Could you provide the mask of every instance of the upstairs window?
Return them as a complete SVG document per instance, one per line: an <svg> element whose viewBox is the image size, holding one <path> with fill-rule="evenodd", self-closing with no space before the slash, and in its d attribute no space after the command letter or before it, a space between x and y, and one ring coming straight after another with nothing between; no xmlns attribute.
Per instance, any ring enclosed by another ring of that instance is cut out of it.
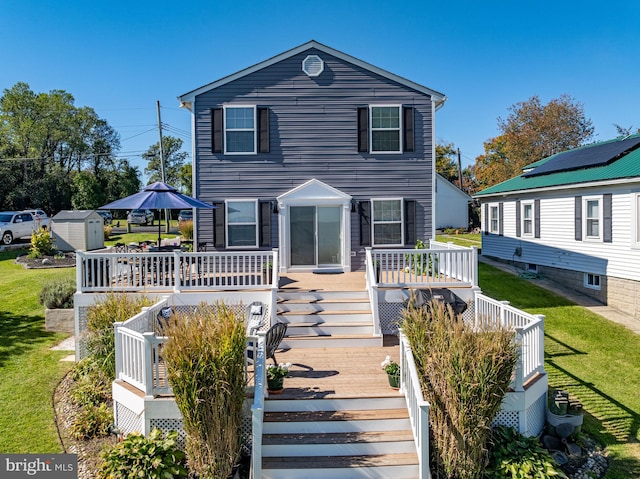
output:
<svg viewBox="0 0 640 479"><path fill-rule="evenodd" d="M401 106L370 106L371 123L371 152L401 153L401 145Z"/></svg>
<svg viewBox="0 0 640 479"><path fill-rule="evenodd" d="M403 203L402 199L372 199L373 215L373 246L385 245L390 246L399 246L403 245Z"/></svg>
<svg viewBox="0 0 640 479"><path fill-rule="evenodd" d="M238 248L257 247L258 243L258 223L257 225L258 212L257 208L258 202L255 200L239 200L235 201L227 201L226 206L227 230L227 248Z"/></svg>
<svg viewBox="0 0 640 479"><path fill-rule="evenodd" d="M224 107L225 118L224 122L225 128L225 153L229 154L246 153L256 153L256 130L255 125L256 111L254 106L243 106L241 107Z"/></svg>

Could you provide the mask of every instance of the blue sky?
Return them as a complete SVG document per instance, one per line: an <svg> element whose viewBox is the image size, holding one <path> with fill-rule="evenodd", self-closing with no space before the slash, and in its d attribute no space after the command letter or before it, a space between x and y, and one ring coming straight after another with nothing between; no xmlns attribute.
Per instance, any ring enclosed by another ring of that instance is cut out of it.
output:
<svg viewBox="0 0 640 479"><path fill-rule="evenodd" d="M139 155L158 140L155 100L162 104L162 121L169 126L165 133L182 138L190 152L190 113L179 108L176 96L266 59L312 39L447 95L448 100L436 117L436 138L443 142L452 142L461 149L464 166L483 153L483 142L497 134L497 118L508 116L508 107L537 94L544 103L565 93L583 104L587 116L593 120L597 141L616 137L615 123L640 129L640 67L637 56L640 33L640 4L637 0L583 1L412 1L302 1L130 1L0 0L0 90L9 88L19 81L27 82L36 93L60 88L74 95L77 106L91 106L120 133L122 144L120 156L127 157L143 171L145 165Z"/></svg>

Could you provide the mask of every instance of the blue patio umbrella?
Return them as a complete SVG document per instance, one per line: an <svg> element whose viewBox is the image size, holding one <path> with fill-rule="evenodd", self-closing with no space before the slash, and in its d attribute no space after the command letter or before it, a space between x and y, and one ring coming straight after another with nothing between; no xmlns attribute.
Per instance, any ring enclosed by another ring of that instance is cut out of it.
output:
<svg viewBox="0 0 640 479"><path fill-rule="evenodd" d="M163 182L155 182L145 187L142 191L121 199L112 202L100 207L100 209L119 209L123 210L140 209L158 209L156 210L169 209L204 208L211 209L217 207L189 196L179 193L177 189ZM158 226L158 246L161 242L161 226L159 221Z"/></svg>

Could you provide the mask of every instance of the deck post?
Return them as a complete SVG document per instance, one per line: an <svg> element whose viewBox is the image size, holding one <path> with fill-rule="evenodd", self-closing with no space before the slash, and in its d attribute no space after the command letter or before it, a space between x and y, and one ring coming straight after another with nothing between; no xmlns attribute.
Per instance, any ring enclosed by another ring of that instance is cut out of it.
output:
<svg viewBox="0 0 640 479"><path fill-rule="evenodd" d="M471 278L472 286L478 287L478 249L476 246L472 246L472 259L470 267L471 271Z"/></svg>
<svg viewBox="0 0 640 479"><path fill-rule="evenodd" d="M114 325L115 342L114 346L115 356L115 379L118 380L123 368L122 359L122 337L119 328L122 326L123 322L115 322Z"/></svg>
<svg viewBox="0 0 640 479"><path fill-rule="evenodd" d="M538 364L536 368L537 372L544 375L544 333L545 319L545 315L533 315L540 320L540 324L538 328Z"/></svg>
<svg viewBox="0 0 640 479"><path fill-rule="evenodd" d="M154 367L153 360L153 340L156 334L152 332L143 332L144 342L144 356L142 359L142 363L144 383L144 390L146 398L153 398L153 371Z"/></svg>
<svg viewBox="0 0 640 479"><path fill-rule="evenodd" d="M421 436L420 442L419 459L420 468L419 475L420 479L431 479L429 459L429 424L428 420L430 404L427 401L419 405L419 428Z"/></svg>
<svg viewBox="0 0 640 479"><path fill-rule="evenodd" d="M524 379L523 375L524 369L523 361L522 328L516 326L515 331L515 338L517 346L518 354L518 358L516 364L514 384L514 391L519 392L523 392L524 390L523 383L524 385Z"/></svg>

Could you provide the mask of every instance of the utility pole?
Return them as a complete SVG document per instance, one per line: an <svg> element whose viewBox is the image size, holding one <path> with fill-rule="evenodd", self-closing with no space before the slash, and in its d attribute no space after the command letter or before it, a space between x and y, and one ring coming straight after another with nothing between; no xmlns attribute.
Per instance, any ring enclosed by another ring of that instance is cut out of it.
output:
<svg viewBox="0 0 640 479"><path fill-rule="evenodd" d="M164 164L165 163L163 141L162 128L160 106L160 102L159 99L156 103L157 109L158 130L159 136L160 165L161 173L161 182L166 183L165 169ZM170 229L168 210L169 209L165 209L166 228L164 232L169 233Z"/></svg>
<svg viewBox="0 0 640 479"><path fill-rule="evenodd" d="M459 188L463 191L464 191L463 187L462 176L461 159L461 155L460 150L461 149L457 148L457 154L458 168L459 184Z"/></svg>

